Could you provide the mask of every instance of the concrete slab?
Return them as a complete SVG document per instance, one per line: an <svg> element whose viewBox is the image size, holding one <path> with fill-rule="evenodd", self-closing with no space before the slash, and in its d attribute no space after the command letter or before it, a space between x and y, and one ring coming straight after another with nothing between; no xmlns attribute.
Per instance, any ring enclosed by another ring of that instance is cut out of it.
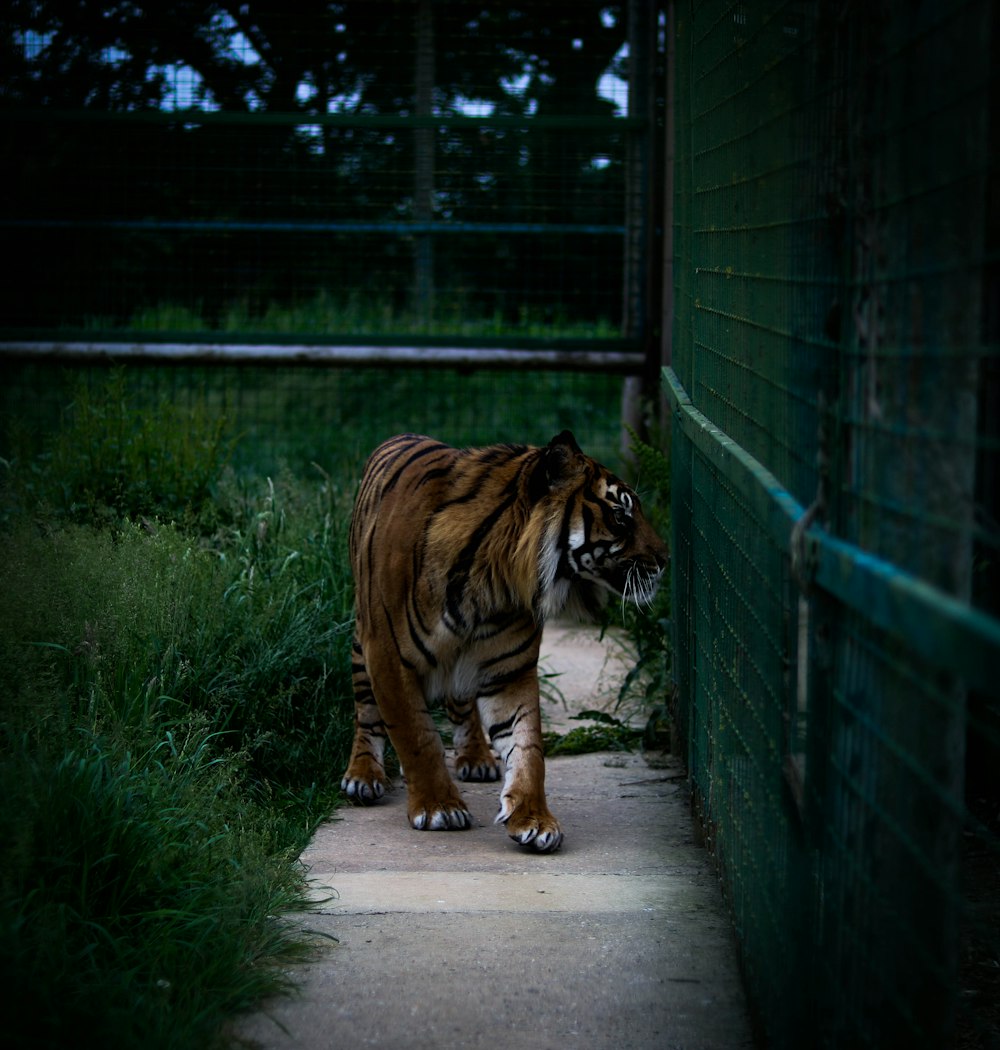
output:
<svg viewBox="0 0 1000 1050"><path fill-rule="evenodd" d="M538 855L515 845L494 821L500 785L461 785L475 820L468 831L415 832L407 824L402 786L375 807L346 809L319 831L302 858L309 867L318 910L303 917L306 927L339 939L295 975L302 992L240 1022L235 1033L267 1050L315 1050L348 1046L477 1050L505 1043L528 1050L573 1047L614 1050L731 1050L752 1045L731 929L712 864L695 840L682 772L674 765L651 767L641 756L603 753L548 760L547 785L551 808L562 823L566 841L556 854ZM568 666L565 713L596 706L595 685L609 665L608 650L590 633L550 631L546 638L547 664Z"/></svg>

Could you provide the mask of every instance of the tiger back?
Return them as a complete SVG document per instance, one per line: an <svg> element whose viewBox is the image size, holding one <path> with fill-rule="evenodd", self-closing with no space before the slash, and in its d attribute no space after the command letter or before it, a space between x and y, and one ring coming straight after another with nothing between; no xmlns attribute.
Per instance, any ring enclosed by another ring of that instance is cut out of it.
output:
<svg viewBox="0 0 1000 1050"><path fill-rule="evenodd" d="M375 802L389 786L383 759L387 739L394 746L406 775L408 818L414 829L470 828L472 818L448 769L443 745L428 709L441 702L454 725L455 773L460 780L503 780L497 819L517 842L543 852L558 849L563 833L546 805L537 664L544 620L568 608L593 612L611 595L643 604L652 600L667 560L667 549L643 516L638 497L626 484L580 450L572 434L564 431L546 446L506 445L459 450L428 437L401 434L380 445L368 460L356 498L349 541L357 608L352 668L355 697L355 739L341 788L356 802Z"/></svg>

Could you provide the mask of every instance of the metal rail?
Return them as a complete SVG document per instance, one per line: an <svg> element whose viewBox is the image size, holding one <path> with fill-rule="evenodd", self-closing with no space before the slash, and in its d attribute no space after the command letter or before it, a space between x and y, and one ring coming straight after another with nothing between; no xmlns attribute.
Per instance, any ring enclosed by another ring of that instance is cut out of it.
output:
<svg viewBox="0 0 1000 1050"><path fill-rule="evenodd" d="M283 344L276 342L246 343L219 343L132 341L64 341L27 340L0 342L0 363L5 359L25 359L87 363L140 361L151 364L176 364L358 366L373 367L399 365L467 370L494 368L506 368L608 373L629 375L642 373L645 361L643 353L628 349L612 349L602 340L603 349L585 349L586 340L549 345L537 340L534 346L495 345L463 346L378 344L375 340L365 344Z"/></svg>
<svg viewBox="0 0 1000 1050"><path fill-rule="evenodd" d="M993 697L1000 696L1000 622L875 555L813 526L804 529L805 561L811 568L811 582L881 629L902 638L929 663L953 673L971 687ZM684 434L752 507L757 518L767 526L777 544L791 553L793 531L806 512L775 476L707 418L694 405L673 369L664 367L662 375L672 411Z"/></svg>

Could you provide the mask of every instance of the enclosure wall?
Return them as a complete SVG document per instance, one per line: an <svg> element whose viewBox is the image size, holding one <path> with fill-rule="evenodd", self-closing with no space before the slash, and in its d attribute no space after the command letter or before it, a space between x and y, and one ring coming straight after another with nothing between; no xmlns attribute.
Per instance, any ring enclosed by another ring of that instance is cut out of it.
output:
<svg viewBox="0 0 1000 1050"><path fill-rule="evenodd" d="M660 321L651 299L657 234L652 187L662 119L662 28L657 0L553 0L521 7L459 0L348 0L283 8L229 3L190 8L183 18L117 4L16 5L0 13L6 60L0 100L0 231L14 265L0 288L0 457L22 461L41 451L82 384L101 385L107 364L128 362L128 402L136 411L165 400L224 416L238 436L237 462L261 471L359 459L390 432L420 429L454 442L543 441L568 426L590 452L613 463L620 452L621 376L642 373Z"/></svg>
<svg viewBox="0 0 1000 1050"><path fill-rule="evenodd" d="M772 3L680 2L676 22L675 320L672 367L664 373L673 412L675 670L696 795L733 910L751 997L768 1047L972 1047L997 1025L998 782L998 462L997 148L996 20L989 2Z"/></svg>
<svg viewBox="0 0 1000 1050"><path fill-rule="evenodd" d="M212 4L178 20L98 3L37 18L28 5L0 14L8 65L0 108L0 229L15 266L0 287L0 352L28 342L413 346L567 346L640 351L647 336L649 272L655 226L649 218L658 100L658 2L613 3L551 1L519 8L457 0L349 0L339 4L309 3L296 10Z"/></svg>

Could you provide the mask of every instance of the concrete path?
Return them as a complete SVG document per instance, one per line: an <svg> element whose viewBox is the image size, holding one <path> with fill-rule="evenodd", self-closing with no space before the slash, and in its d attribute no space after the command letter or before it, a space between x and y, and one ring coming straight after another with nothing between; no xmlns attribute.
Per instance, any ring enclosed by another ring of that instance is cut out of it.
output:
<svg viewBox="0 0 1000 1050"><path fill-rule="evenodd" d="M340 810L303 854L321 907L303 923L339 939L296 975L302 993L241 1022L236 1034L267 1050L330 1050L358 1046L412 1050L491 1050L504 1044L522 1050L731 1050L752 1046L731 931L711 861L694 839L683 776L675 765L647 763L642 756L601 753L547 760L549 804L565 830L564 845L553 855L538 855L515 845L493 820L498 804L499 784L461 785L476 824L468 831L418 832L408 828L402 785L379 806ZM557 680L567 704L545 703L550 720L565 728L568 713L609 701L618 670L591 630L548 628L545 667L566 672Z"/></svg>

